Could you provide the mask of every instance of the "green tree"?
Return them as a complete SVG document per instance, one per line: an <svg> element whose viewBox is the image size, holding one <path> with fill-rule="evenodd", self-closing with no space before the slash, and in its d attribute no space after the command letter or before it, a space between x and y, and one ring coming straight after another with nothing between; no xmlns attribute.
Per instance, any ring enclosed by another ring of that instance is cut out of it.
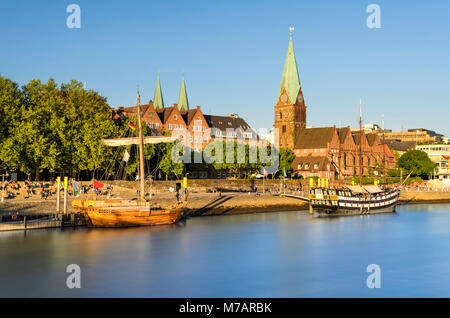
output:
<svg viewBox="0 0 450 318"><path fill-rule="evenodd" d="M292 163L295 158L295 154L294 153L291 149L287 148L281 148L279 152L280 159L279 164L279 171L285 172L287 173L292 171Z"/></svg>
<svg viewBox="0 0 450 318"><path fill-rule="evenodd" d="M172 157L172 150L176 143L177 142L172 142L170 143L164 143L158 144L159 147L162 153L163 153L162 158L158 165L160 169L164 172L166 176L166 181L168 178L168 174L173 173L177 176L183 174L184 170L184 164L182 161L178 162L175 162Z"/></svg>
<svg viewBox="0 0 450 318"><path fill-rule="evenodd" d="M32 80L22 88L24 96L24 105L21 115L21 119L16 127L15 125L11 141L7 146L6 151L10 153L17 153L18 162L11 163L15 166L26 173L36 172L36 178L39 179L39 174L42 169L47 169L54 172L58 167L60 160L62 146L61 139L57 137L58 131L63 124L64 102L54 80L50 79L45 85L39 80Z"/></svg>
<svg viewBox="0 0 450 318"><path fill-rule="evenodd" d="M75 173L84 170L106 169L112 165L112 150L105 146L101 139L118 137L122 128L110 118L110 109L106 102L106 98L91 90L86 91L81 83L73 80L67 84L63 84L59 87L52 78L46 84L38 80L32 80L19 91L16 85L9 83L1 77L0 82L0 104L5 101L9 108L0 106L0 111L7 111L9 115L1 118L14 124L1 126L8 129L7 133L8 137L2 141L2 148L0 152L0 161L11 170L20 170L26 173L35 172L37 180L41 171L45 169L51 172L59 170ZM6 95L9 99L1 98Z"/></svg>
<svg viewBox="0 0 450 318"><path fill-rule="evenodd" d="M15 127L19 125L21 121L21 116L23 108L24 102L23 94L17 83L7 78L0 76L0 170L8 169L17 170L20 164L19 154L14 150L18 150L14 146L14 141L12 137L14 133Z"/></svg>
<svg viewBox="0 0 450 318"><path fill-rule="evenodd" d="M398 164L399 168L403 168L406 173L407 174L411 173L412 176L418 176L427 178L436 168L436 164L432 161L424 151L418 150L410 150L402 155L398 160Z"/></svg>

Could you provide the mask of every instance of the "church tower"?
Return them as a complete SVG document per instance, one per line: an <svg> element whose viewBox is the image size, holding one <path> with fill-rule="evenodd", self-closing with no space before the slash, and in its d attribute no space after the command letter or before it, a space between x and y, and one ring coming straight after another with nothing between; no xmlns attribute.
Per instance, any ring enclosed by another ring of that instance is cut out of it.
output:
<svg viewBox="0 0 450 318"><path fill-rule="evenodd" d="M184 73L183 75L182 82L180 90L178 102L177 106L179 111L188 111L189 109L189 105L187 95L185 82L184 77Z"/></svg>
<svg viewBox="0 0 450 318"><path fill-rule="evenodd" d="M286 147L290 149L294 149L296 138L299 130L306 127L306 107L300 83L292 39L292 34L293 28L291 28L290 39L286 58L278 97L275 107L275 123L274 127L278 129L279 139L279 147L282 148Z"/></svg>
<svg viewBox="0 0 450 318"><path fill-rule="evenodd" d="M159 74L158 73L157 83L154 96L153 105L155 109L160 109L164 108L164 104L163 100L161 87L160 82Z"/></svg>

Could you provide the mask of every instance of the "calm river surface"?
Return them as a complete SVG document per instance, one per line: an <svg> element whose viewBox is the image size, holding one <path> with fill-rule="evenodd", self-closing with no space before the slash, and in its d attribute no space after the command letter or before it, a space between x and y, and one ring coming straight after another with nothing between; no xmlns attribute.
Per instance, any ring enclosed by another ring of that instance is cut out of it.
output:
<svg viewBox="0 0 450 318"><path fill-rule="evenodd" d="M112 230L108 229L37 230L0 233L0 296L41 297L450 297L450 204L417 205L398 206L397 214L391 214L320 219L310 217L306 212L289 212L190 218L183 225ZM81 268L81 289L66 288L66 266L77 263ZM369 289L366 285L368 264L378 264L381 269L381 289Z"/></svg>

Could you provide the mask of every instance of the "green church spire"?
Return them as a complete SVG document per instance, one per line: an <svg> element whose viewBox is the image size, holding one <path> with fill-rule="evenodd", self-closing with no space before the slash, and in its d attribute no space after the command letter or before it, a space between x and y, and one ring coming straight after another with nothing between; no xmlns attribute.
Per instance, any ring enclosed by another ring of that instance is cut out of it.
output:
<svg viewBox="0 0 450 318"><path fill-rule="evenodd" d="M180 91L177 108L181 111L185 111L189 110L189 105L187 95L185 82L184 77L184 75L183 74L181 89L180 87Z"/></svg>
<svg viewBox="0 0 450 318"><path fill-rule="evenodd" d="M284 87L292 104L297 100L297 95L301 87L299 77L297 65L294 50L292 38L292 34L293 28L289 29L291 31L289 44L286 58L282 77L279 94L280 96L281 92Z"/></svg>
<svg viewBox="0 0 450 318"><path fill-rule="evenodd" d="M159 73L158 76L157 83L154 96L153 107L156 109L164 108L164 104L163 100L161 87L160 82Z"/></svg>

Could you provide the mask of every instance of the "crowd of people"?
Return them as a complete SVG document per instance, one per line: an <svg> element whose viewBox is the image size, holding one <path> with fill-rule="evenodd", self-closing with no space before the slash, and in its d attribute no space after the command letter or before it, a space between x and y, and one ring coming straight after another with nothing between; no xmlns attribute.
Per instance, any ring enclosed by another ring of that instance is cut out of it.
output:
<svg viewBox="0 0 450 318"><path fill-rule="evenodd" d="M25 180L23 183L12 180L5 180L4 184L0 184L0 194L2 194L4 199L13 199L21 195L25 198L29 198L38 195L40 198L45 200L52 196L56 195L57 191L57 184L55 181L51 182L40 182ZM99 196L104 195L110 195L112 190L112 186L108 185L103 188L95 188L95 195ZM79 194L83 194L92 193L94 187L92 184L87 186L79 183ZM68 186L68 195L70 196L74 195L73 186ZM64 184L62 182L60 188L61 194L64 190Z"/></svg>

